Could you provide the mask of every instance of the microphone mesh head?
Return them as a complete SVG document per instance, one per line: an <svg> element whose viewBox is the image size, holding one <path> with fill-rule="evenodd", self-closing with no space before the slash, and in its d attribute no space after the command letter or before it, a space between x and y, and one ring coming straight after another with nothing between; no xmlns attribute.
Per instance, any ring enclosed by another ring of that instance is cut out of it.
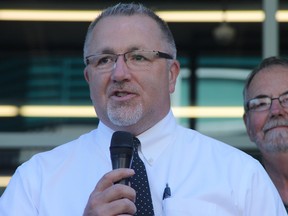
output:
<svg viewBox="0 0 288 216"><path fill-rule="evenodd" d="M110 155L113 169L122 168L128 168L131 166L131 162L133 151L133 136L131 133L122 131L116 131L112 136L111 140L110 149Z"/></svg>
<svg viewBox="0 0 288 216"><path fill-rule="evenodd" d="M112 136L111 143L110 147L132 147L133 149L133 135L131 133L123 131L115 131Z"/></svg>

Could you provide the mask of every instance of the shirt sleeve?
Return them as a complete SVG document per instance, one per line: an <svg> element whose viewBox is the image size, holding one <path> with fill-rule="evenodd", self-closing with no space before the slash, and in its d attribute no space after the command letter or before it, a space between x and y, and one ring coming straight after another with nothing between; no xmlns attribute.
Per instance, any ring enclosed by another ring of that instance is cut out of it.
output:
<svg viewBox="0 0 288 216"><path fill-rule="evenodd" d="M246 206L244 215L248 216L253 215L259 215L261 210L261 216L287 216L287 213L284 207L283 203L277 190L270 178L260 163L259 163L255 170L251 180L251 186L246 187L251 189L246 191L245 207Z"/></svg>
<svg viewBox="0 0 288 216"><path fill-rule="evenodd" d="M38 215L36 206L32 198L31 190L29 190L29 184L25 183L18 168L15 173L12 177L6 189L0 199L0 215L3 216L17 216L21 215L26 216L34 216Z"/></svg>

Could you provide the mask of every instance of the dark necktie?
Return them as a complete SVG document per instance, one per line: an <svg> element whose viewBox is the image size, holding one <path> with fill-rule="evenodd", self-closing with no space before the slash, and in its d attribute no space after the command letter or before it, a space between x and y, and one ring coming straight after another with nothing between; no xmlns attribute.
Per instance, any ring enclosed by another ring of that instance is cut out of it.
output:
<svg viewBox="0 0 288 216"><path fill-rule="evenodd" d="M138 154L138 147L140 144L140 142L135 136L134 141L134 148L132 164L131 168L135 170L135 174L131 179L131 187L135 189L136 193L136 202L135 202L137 209L137 211L135 215L139 216L142 215L149 216L153 216L154 214L153 206L151 196L147 175L144 163L143 162L140 158Z"/></svg>

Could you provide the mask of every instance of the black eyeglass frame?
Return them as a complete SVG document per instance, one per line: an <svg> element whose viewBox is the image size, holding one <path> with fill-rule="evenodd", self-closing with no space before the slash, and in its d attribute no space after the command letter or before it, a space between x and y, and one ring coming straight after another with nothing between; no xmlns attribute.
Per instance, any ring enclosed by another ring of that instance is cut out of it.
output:
<svg viewBox="0 0 288 216"><path fill-rule="evenodd" d="M111 52L111 56L112 55L118 56L117 57L115 61L116 62L119 56L123 55L126 62L125 54L126 55L128 53L136 51L153 52L157 54L158 58L170 59L171 61L173 58L171 54L170 56L170 54L155 50L130 50L132 51L128 51L124 53L116 54L112 54ZM93 55L89 55L85 57L86 66L87 65L89 65L89 58L95 56L97 56L97 54L91 54ZM105 53L101 53L101 54L105 54ZM106 53L106 54L110 54L108 53Z"/></svg>
<svg viewBox="0 0 288 216"><path fill-rule="evenodd" d="M264 96L253 98L247 101L245 105L245 111L247 112L251 111L253 112L257 112L266 111L270 109L272 105L273 100L278 100L280 104L283 108L288 108L288 104L287 107L285 106L283 106L283 100L285 99L280 99L284 97L282 96L288 96L288 91L287 91L283 93L278 97L276 97L272 98L268 96ZM264 110L258 110L260 111L254 110L249 108L249 104L252 100L259 99L261 98L270 99L270 104L269 108L268 108Z"/></svg>

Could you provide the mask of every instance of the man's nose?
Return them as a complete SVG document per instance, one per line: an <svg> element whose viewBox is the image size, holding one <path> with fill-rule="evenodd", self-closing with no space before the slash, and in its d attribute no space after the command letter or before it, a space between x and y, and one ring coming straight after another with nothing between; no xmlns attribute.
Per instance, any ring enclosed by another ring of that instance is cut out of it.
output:
<svg viewBox="0 0 288 216"><path fill-rule="evenodd" d="M271 104L270 109L271 114L276 115L282 114L284 111L284 109L281 104L278 98L275 98L271 100Z"/></svg>
<svg viewBox="0 0 288 216"><path fill-rule="evenodd" d="M121 81L126 79L130 79L131 75L128 67L126 63L126 61L124 55L120 55L115 61L114 66L112 70L112 74L111 77L113 81Z"/></svg>

